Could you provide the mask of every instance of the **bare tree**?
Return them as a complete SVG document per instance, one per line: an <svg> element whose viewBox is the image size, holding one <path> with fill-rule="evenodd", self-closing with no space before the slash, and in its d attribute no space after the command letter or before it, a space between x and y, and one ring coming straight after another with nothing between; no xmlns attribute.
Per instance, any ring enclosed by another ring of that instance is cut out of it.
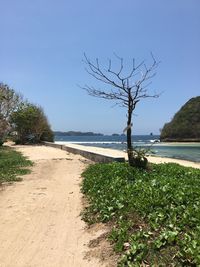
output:
<svg viewBox="0 0 200 267"><path fill-rule="evenodd" d="M150 66L145 65L147 64L143 60L140 64L136 65L133 58L132 63L131 70L126 74L124 74L124 60L116 55L115 55L120 64L119 65L118 71L114 70L111 59L108 60L108 65L106 69L101 66L100 65L98 58L93 62L84 53L84 62L86 65L86 71L93 77L97 80L107 85L105 88L101 89L91 86L86 85L82 88L86 90L88 94L92 96L109 100L114 100L119 105L127 109L127 126L125 130L127 133L127 150L129 163L132 167L137 165L136 160L133 153L132 138L132 116L138 102L143 99L148 98L157 98L159 95L155 93L152 94L148 92L149 85L151 84L151 80L155 75L155 70L159 64L151 53L152 61Z"/></svg>

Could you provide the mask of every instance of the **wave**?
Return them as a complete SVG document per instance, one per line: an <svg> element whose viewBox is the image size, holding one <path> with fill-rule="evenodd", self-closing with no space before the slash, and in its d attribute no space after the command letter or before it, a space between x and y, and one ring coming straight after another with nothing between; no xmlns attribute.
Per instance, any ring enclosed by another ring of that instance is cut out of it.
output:
<svg viewBox="0 0 200 267"><path fill-rule="evenodd" d="M101 147L110 146L110 148L118 148L120 151L122 146L126 146L127 144L127 142L126 141L122 142L124 141L55 141L56 144L61 144L65 145L70 144L89 145L90 146L94 145ZM139 141L134 141L133 144L134 147L148 147L152 145L153 144L149 142Z"/></svg>
<svg viewBox="0 0 200 267"><path fill-rule="evenodd" d="M126 142L112 141L55 141L56 144L66 144L64 143L68 144L70 143L77 144L126 144Z"/></svg>

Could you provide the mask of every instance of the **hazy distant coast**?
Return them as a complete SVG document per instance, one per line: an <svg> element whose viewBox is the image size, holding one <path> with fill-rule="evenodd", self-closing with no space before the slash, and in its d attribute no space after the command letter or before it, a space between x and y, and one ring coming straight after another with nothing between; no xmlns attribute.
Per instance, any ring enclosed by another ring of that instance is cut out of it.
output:
<svg viewBox="0 0 200 267"><path fill-rule="evenodd" d="M73 131L69 131L65 132L61 131L54 131L54 135L57 136L105 136L104 134L100 133L89 132ZM122 134L114 133L108 136L111 136L116 137L125 136L125 134Z"/></svg>
<svg viewBox="0 0 200 267"><path fill-rule="evenodd" d="M103 134L101 133L88 132L74 131L69 131L65 132L59 131L54 131L55 136L103 136Z"/></svg>

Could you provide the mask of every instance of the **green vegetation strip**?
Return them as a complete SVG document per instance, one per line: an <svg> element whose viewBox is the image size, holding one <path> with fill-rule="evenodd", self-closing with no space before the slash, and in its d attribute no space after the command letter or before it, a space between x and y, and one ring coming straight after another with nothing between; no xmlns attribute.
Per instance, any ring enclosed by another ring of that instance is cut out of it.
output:
<svg viewBox="0 0 200 267"><path fill-rule="evenodd" d="M88 199L89 205L83 213L84 220L90 223L100 222L108 222L112 225L112 229L109 238L114 245L116 252L121 254L121 258L117 266L200 266L200 170L181 166L176 164L165 164L151 165L151 170L145 171L129 167L126 163L112 163L110 164L101 164L91 165L83 174L84 178L82 188Z"/></svg>
<svg viewBox="0 0 200 267"><path fill-rule="evenodd" d="M27 169L28 166L32 166L32 162L26 159L21 153L14 150L8 147L0 147L0 185L4 182L20 181L21 177L20 176L31 172L30 171L29 169Z"/></svg>

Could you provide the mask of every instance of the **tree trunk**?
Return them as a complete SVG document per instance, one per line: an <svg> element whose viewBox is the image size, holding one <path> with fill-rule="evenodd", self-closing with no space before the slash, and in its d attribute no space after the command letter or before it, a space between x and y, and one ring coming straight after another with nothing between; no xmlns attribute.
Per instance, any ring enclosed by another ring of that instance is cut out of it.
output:
<svg viewBox="0 0 200 267"><path fill-rule="evenodd" d="M134 166L133 154L132 139L132 132L131 125L132 113L129 109L128 113L127 128L127 148L128 158L129 164L130 166Z"/></svg>

